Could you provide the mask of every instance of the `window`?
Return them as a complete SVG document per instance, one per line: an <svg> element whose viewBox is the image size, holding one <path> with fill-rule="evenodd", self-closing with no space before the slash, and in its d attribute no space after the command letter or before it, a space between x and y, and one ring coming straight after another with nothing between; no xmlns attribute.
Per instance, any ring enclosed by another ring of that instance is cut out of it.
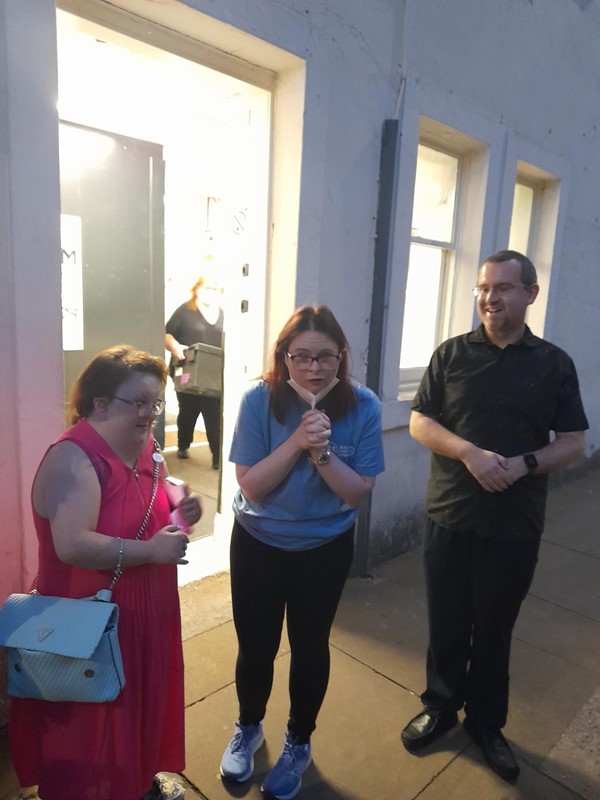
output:
<svg viewBox="0 0 600 800"><path fill-rule="evenodd" d="M443 332L441 326L455 247L454 241L455 215L459 161L457 157L425 144L419 144L418 149L411 232L411 240L405 301L400 360L400 379L402 384L411 384L418 381L435 347L441 340Z"/></svg>
<svg viewBox="0 0 600 800"><path fill-rule="evenodd" d="M524 254L530 253L533 245L532 238L534 215L536 204L536 188L521 178L517 177L514 194L508 249L515 250Z"/></svg>

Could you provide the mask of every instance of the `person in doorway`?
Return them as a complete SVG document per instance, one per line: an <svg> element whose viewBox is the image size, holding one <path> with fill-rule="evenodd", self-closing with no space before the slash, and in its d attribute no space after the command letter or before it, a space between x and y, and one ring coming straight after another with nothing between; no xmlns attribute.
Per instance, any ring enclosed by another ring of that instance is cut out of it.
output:
<svg viewBox="0 0 600 800"><path fill-rule="evenodd" d="M584 430L588 428L573 362L563 350L533 335L525 322L526 311L539 294L536 271L528 257L508 249L489 256L481 266L474 291L481 327L445 342L435 351L412 405L409 433L433 453L426 505L428 517L424 543L424 555L429 623L426 689L421 698L425 708L402 730L402 741L410 753L422 749L458 723L457 711L465 707L464 727L479 746L488 765L507 782L516 780L520 768L502 732L508 713L509 660L512 631L535 570L544 522L548 473L570 464L583 456Z"/></svg>
<svg viewBox="0 0 600 800"><path fill-rule="evenodd" d="M380 404L374 392L350 380L348 342L332 312L326 306L304 306L295 311L277 338L267 373L249 388L241 402L230 454L240 487L234 501L235 518L231 543L231 577L233 612L239 647L236 670L239 717L236 730L223 755L219 769L224 778L242 782L250 778L254 768L254 755L264 741L262 723L272 686L274 663L280 640L285 612L291 651L289 720L282 754L261 787L276 798L292 798L300 791L302 774L311 762L310 740L329 680L329 633L353 556L354 526L359 502L373 489L376 475L384 470Z"/></svg>
<svg viewBox="0 0 600 800"><path fill-rule="evenodd" d="M172 378L177 365L185 362L185 353L187 348L195 344L200 343L222 348L223 330L223 312L220 304L219 285L208 275L201 275L192 288L190 299L176 309L166 324L165 347L171 354L170 374ZM202 414L212 459L212 468L216 470L220 468L220 440L222 405L222 398L180 391L176 392L179 408L177 422L177 458L188 459L190 446L193 440L195 427L198 417Z"/></svg>
<svg viewBox="0 0 600 800"><path fill-rule="evenodd" d="M127 684L114 701L105 703L52 702L12 698L9 725L11 756L21 787L39 786L39 797L48 800L168 800L184 796L183 786L158 771L181 772L184 767L184 712L182 644L176 564L184 563L188 536L170 522L170 507L165 488L164 461L152 436L153 423L164 407L162 396L168 374L163 360L123 344L100 352L83 371L70 391L71 427L48 449L39 466L32 488L33 517L39 544L39 564L36 589L39 593L77 598L91 596L115 582L112 599L119 607L119 638ZM192 525L202 516L199 501L187 493L178 506L180 517ZM21 795L36 798L33 789Z"/></svg>

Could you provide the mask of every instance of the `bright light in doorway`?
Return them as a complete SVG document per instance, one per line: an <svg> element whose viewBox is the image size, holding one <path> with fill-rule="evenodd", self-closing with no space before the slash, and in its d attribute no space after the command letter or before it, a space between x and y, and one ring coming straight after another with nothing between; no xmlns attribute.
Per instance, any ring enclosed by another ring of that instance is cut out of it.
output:
<svg viewBox="0 0 600 800"><path fill-rule="evenodd" d="M76 180L80 178L89 170L101 168L111 154L115 146L114 140L107 136L87 130L83 136L81 129L61 125L59 130L60 162L61 174L69 180Z"/></svg>

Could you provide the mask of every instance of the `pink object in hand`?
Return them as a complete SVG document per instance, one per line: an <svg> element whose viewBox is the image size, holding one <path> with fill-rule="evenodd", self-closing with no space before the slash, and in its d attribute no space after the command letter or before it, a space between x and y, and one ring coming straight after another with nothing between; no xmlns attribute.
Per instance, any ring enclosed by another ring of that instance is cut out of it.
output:
<svg viewBox="0 0 600 800"><path fill-rule="evenodd" d="M178 507L186 496L186 486L184 481L180 479L170 476L165 477L165 487L171 508L171 524L178 526L184 533L189 533L189 526Z"/></svg>

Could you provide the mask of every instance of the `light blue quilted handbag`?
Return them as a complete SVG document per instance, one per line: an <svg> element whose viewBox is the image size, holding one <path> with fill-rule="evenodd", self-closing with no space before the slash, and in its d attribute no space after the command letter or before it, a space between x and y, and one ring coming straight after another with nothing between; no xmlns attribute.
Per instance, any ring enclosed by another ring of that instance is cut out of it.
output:
<svg viewBox="0 0 600 800"><path fill-rule="evenodd" d="M8 597L0 613L0 644L8 648L8 692L11 697L40 699L52 701L103 702L114 700L123 688L125 679L117 632L119 610L117 604L105 601L111 597L109 590L101 590L95 597L74 599L34 594L13 594Z"/></svg>
<svg viewBox="0 0 600 800"><path fill-rule="evenodd" d="M0 611L0 646L6 646L8 654L8 692L11 697L38 699L59 702L105 702L114 700L126 684L117 630L119 614L118 606L111 602L112 590L123 573L121 566L122 547L120 548L117 566L110 588L98 591L95 596L77 599L43 595L37 593L9 595ZM155 442L153 483L150 501L144 518L135 538L140 539L151 514L157 491L160 464L164 460Z"/></svg>

